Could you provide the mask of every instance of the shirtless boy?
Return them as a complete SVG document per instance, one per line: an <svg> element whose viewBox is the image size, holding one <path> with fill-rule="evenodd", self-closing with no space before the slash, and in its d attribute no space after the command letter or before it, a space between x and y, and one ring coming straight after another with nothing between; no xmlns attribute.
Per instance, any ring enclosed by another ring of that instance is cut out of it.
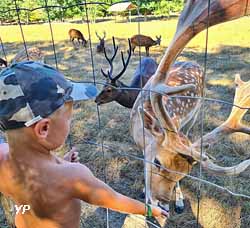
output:
<svg viewBox="0 0 250 228"><path fill-rule="evenodd" d="M168 215L158 207L147 207L141 202L134 200L116 192L104 183L96 178L87 167L79 163L68 162L53 155L51 151L63 145L68 134L71 122L73 101L84 100L94 98L97 92L94 86L85 84L73 83L64 79L63 75L53 68L37 62L28 61L12 65L0 73L0 128L6 133L8 144L2 144L0 148L0 192L12 199L18 207L22 205L29 205L30 209L23 214L19 212L15 217L16 228L78 228L80 219L80 201L82 200L91 204L109 208L117 211L144 215L152 211L153 216Z"/></svg>

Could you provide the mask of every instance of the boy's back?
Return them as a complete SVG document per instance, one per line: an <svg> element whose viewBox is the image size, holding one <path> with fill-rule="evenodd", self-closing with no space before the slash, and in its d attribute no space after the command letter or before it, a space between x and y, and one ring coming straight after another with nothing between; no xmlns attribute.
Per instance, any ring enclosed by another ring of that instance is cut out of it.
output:
<svg viewBox="0 0 250 228"><path fill-rule="evenodd" d="M79 227L80 212L80 200L73 197L73 193L74 179L70 178L74 175L72 172L79 164L70 163L66 161L51 156L42 160L41 158L37 159L34 158L25 160L25 156L17 162L22 162L22 165L17 165L16 160L11 159L9 155L4 151L1 150L0 155L0 179L2 180L0 183L0 192L14 200L17 206L24 205L29 205L31 209L24 212L19 211L16 217L16 226L19 228L26 227L46 228L63 227Z"/></svg>

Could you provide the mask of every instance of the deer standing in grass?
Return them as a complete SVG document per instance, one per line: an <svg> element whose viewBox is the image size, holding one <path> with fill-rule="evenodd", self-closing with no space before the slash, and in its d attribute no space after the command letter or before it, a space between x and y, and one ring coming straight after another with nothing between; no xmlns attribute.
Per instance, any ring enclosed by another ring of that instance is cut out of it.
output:
<svg viewBox="0 0 250 228"><path fill-rule="evenodd" d="M136 46L140 46L145 47L147 57L148 55L149 57L149 48L152 46L156 45L160 45L161 41L161 36L156 36L156 40L153 40L151 37L143 35L135 35L131 37L131 43L133 54L134 52L134 51L136 47Z"/></svg>
<svg viewBox="0 0 250 228"><path fill-rule="evenodd" d="M236 89L234 100L234 104L237 105L232 108L231 113L225 122L199 139L193 142L182 132L185 126L193 120L198 113L201 103L200 99L191 99L203 95L203 90L204 76L201 69L197 64L183 63L176 65L176 71L170 70L173 63L186 44L198 33L206 28L208 16L208 4L206 0L188 0L184 9L179 19L177 30L173 39L160 63L156 72L147 83L143 89L152 91L142 91L142 96L138 95L131 112L131 133L136 143L140 149L144 151L146 160L155 164L146 163L146 175L145 184L147 201L168 208L168 205L172 198L172 193L177 182L190 172L194 164L198 162L206 170L216 175L236 175L244 171L250 164L250 160L246 160L232 167L223 167L216 164L211 160L207 154L201 152L201 146L214 144L223 137L235 132L239 132L250 134L250 128L242 124L241 121L248 109L243 109L238 107L250 107L250 81L246 82L242 81L238 75L235 79ZM211 0L210 7L209 26L241 17L250 14L250 5L248 1L236 0L229 1L223 0ZM145 126L145 141L142 133ZM141 106L141 97L143 97L143 106ZM175 95L181 95L178 97L172 97Z"/></svg>
<svg viewBox="0 0 250 228"><path fill-rule="evenodd" d="M74 39L77 39L79 46L80 44L80 40L81 42L84 48L85 47L87 46L87 41L84 37L83 35L79 30L75 29L70 29L68 32L70 39L70 40L75 47L74 43Z"/></svg>
<svg viewBox="0 0 250 228"><path fill-rule="evenodd" d="M105 45L105 41L106 33L104 30L103 35L103 37L100 37L97 32L95 32L97 37L99 40L99 44L97 46L97 52L100 53L104 52Z"/></svg>

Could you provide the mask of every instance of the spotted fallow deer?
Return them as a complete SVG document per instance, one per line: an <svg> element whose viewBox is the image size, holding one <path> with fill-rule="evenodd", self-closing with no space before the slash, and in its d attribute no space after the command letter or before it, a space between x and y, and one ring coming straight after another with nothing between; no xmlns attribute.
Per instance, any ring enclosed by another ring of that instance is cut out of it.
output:
<svg viewBox="0 0 250 228"><path fill-rule="evenodd" d="M161 34L158 38L158 36L156 36L156 40L154 40L149 36L142 35L138 34L140 35L135 35L131 37L131 40L132 50L134 54L134 51L136 47L136 46L140 46L145 47L147 57L148 55L149 57L149 48L152 46L156 45L160 45L161 41Z"/></svg>
<svg viewBox="0 0 250 228"><path fill-rule="evenodd" d="M201 138L193 142L182 132L183 128L194 118L198 111L201 103L199 99L192 99L192 97L197 97L203 94L203 86L204 76L200 73L201 69L195 64L181 64L176 67L176 71L183 73L181 78L176 74L170 72L171 67L177 56L194 36L207 27L238 18L250 14L250 1L246 0L210 0L210 11L208 11L208 0L188 0L180 16L175 35L160 63L155 73L145 86L142 96L138 96L131 112L131 133L136 143L144 152L146 160L155 164L146 163L146 176L145 183L147 200L154 204L165 205L167 206L171 199L173 190L177 181L180 181L191 169L194 164L198 162L203 168L212 173L218 175L236 175L244 171L250 164L250 160L246 160L232 167L223 167L216 164L212 161L206 153L201 153ZM234 106L227 120L222 124L211 132L202 137L203 145L211 145L225 136L235 132L239 132L250 134L250 128L240 122L247 110ZM236 89L234 103L241 107L250 107L250 81L244 83L238 75L235 79ZM186 97L173 98L173 95L177 95L188 96ZM143 134L143 127L145 127L145 141ZM142 104L141 97L143 97L143 107ZM209 25L207 22L209 17ZM145 92L149 90L152 92Z"/></svg>
<svg viewBox="0 0 250 228"><path fill-rule="evenodd" d="M27 48L27 54L25 49L24 49L18 52L10 62L12 64L23 61L27 60L36 61L43 63L45 63L45 59L44 52L42 51L37 47L30 47L32 48Z"/></svg>

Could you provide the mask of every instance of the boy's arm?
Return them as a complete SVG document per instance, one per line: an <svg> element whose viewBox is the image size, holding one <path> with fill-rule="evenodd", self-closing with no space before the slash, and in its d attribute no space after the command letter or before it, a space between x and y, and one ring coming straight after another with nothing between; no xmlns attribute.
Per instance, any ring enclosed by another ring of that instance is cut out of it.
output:
<svg viewBox="0 0 250 228"><path fill-rule="evenodd" d="M118 211L128 213L139 214L143 215L147 214L147 209L144 204L138 201L125 196L115 191L103 182L96 178L91 172L88 168L83 165L79 164L75 164L74 173L77 177L73 184L73 193L74 197L79 198L91 204L112 209ZM158 207L152 207L152 215L156 217L162 215L167 216L167 212L163 211Z"/></svg>

